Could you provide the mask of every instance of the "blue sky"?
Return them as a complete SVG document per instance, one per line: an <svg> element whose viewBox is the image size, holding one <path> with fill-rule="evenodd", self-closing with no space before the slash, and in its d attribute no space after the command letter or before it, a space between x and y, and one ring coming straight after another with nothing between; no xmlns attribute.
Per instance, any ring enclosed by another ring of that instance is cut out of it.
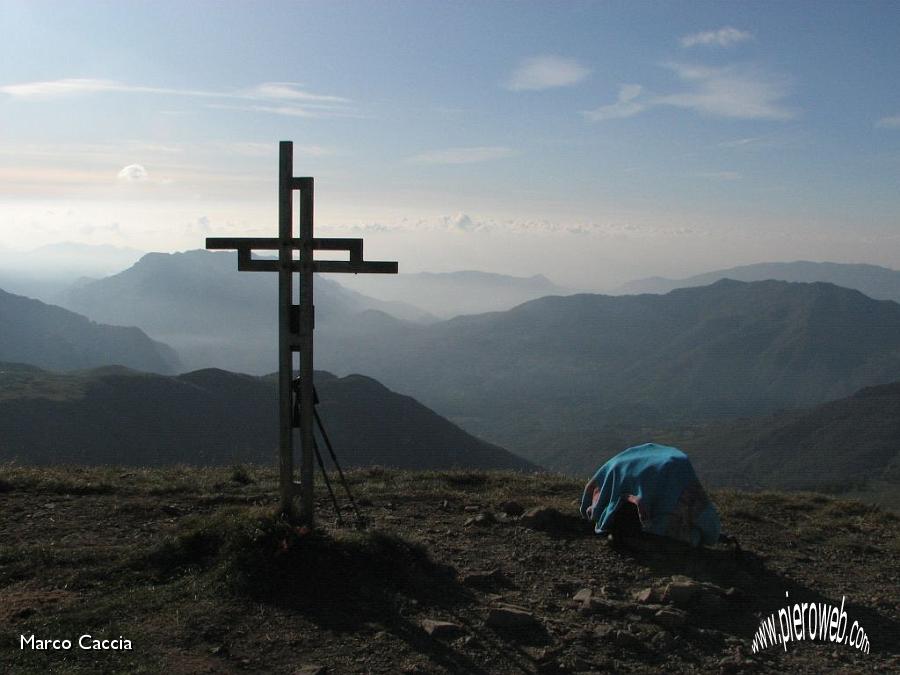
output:
<svg viewBox="0 0 900 675"><path fill-rule="evenodd" d="M405 271L479 268L515 274L545 273L559 282L595 290L649 274L681 275L753 261L798 259L864 261L900 268L900 4L887 2L623 3L462 3L1 2L0 15L0 247L24 249L58 241L104 243L153 250L200 248L205 235L274 234L277 140L294 140L296 174L316 176L317 226L322 235L366 236L369 255L400 260Z"/></svg>

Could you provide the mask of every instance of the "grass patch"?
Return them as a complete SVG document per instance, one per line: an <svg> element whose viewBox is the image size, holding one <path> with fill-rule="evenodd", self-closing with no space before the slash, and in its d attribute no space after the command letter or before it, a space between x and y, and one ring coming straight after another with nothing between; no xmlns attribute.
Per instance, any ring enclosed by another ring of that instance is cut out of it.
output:
<svg viewBox="0 0 900 675"><path fill-rule="evenodd" d="M237 465L232 468L230 478L232 482L242 485L254 484L256 481L251 475L246 467L242 465Z"/></svg>
<svg viewBox="0 0 900 675"><path fill-rule="evenodd" d="M489 479L484 472L473 472L468 472L448 473L444 475L443 479L446 484L455 487L477 487L485 485Z"/></svg>
<svg viewBox="0 0 900 675"><path fill-rule="evenodd" d="M454 569L433 562L423 547L395 535L378 531L322 530L311 531L272 514L270 510L254 507L225 509L209 516L187 518L179 533L167 539L148 555L134 562L134 567L144 568L148 566L164 579L191 574L203 574L217 589L260 602L297 610L323 622L351 626L365 620L380 619L390 615L398 603L412 599L419 605L441 605L455 602L466 595L456 582Z"/></svg>
<svg viewBox="0 0 900 675"><path fill-rule="evenodd" d="M63 479L50 476L44 477L33 475L24 475L9 481L0 479L0 484L5 484L7 489L0 488L0 492L23 491L46 494L67 495L107 495L117 492L117 487L110 482L98 482L77 478Z"/></svg>

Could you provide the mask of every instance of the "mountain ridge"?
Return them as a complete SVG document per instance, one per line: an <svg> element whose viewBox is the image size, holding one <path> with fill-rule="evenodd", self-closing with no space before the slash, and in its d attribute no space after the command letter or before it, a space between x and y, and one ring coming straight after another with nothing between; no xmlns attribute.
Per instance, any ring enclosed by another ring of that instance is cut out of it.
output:
<svg viewBox="0 0 900 675"><path fill-rule="evenodd" d="M722 278L751 282L771 279L792 282L825 282L857 290L874 299L900 301L900 271L872 264L799 261L758 263L717 270L679 279L660 277L650 277L631 281L618 287L612 294L638 294L645 293L662 294L678 288L708 285Z"/></svg>
<svg viewBox="0 0 900 675"><path fill-rule="evenodd" d="M405 391L479 435L526 454L540 446L557 447L554 429L588 430L609 422L641 422L652 425L761 414L782 408L812 405L851 394L862 387L900 379L900 304L873 300L859 292L824 283L744 282L726 280L704 287L676 290L666 295L610 296L583 294L535 299L505 312L460 317L437 324L412 328L389 320L369 330L364 322L356 334L319 350L319 364L340 374L345 369L370 374L389 386Z"/></svg>
<svg viewBox="0 0 900 675"><path fill-rule="evenodd" d="M40 463L125 464L147 466L181 463L200 465L274 461L277 444L277 387L273 378L253 376L210 368L168 377L108 366L76 374L55 373L0 363L0 428L4 428L0 446L0 459ZM369 377L355 375L339 378L327 372L315 372L320 402L318 409L336 449L347 466L377 464L407 468L448 468L452 467L522 469L533 468L530 463L493 444L477 439L410 397L395 393Z"/></svg>
<svg viewBox="0 0 900 675"><path fill-rule="evenodd" d="M152 339L137 327L101 324L67 309L0 290L0 322L3 326L0 336L0 360L22 362L52 369L75 370L113 363L119 363L136 369L162 373L175 373L181 366L177 353L166 344Z"/></svg>
<svg viewBox="0 0 900 675"><path fill-rule="evenodd" d="M224 367L230 370L262 374L277 368L277 275L239 272L234 253L195 250L178 253L148 253L134 265L116 275L70 287L64 302L65 306L100 321L138 326L155 338L172 345L179 353L187 368ZM328 330L329 324L352 324L352 317L362 311L374 308L400 316L404 320L427 322L434 319L427 312L401 303L383 302L346 289L335 281L318 275L315 282L317 333Z"/></svg>

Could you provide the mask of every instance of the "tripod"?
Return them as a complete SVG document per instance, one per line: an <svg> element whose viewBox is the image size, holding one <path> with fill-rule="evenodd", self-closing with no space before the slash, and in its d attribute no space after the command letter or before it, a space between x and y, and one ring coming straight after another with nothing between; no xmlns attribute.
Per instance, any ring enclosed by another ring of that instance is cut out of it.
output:
<svg viewBox="0 0 900 675"><path fill-rule="evenodd" d="M320 402L315 387L313 387L314 419L316 426L328 450L355 515L357 526L361 528L365 526L365 520L360 512L346 478L326 431L316 407ZM313 450L337 516L337 521L340 526L344 525L340 507L325 466L319 446L314 433L313 438ZM292 426L295 428L299 427L300 413L300 378L296 377L292 382Z"/></svg>

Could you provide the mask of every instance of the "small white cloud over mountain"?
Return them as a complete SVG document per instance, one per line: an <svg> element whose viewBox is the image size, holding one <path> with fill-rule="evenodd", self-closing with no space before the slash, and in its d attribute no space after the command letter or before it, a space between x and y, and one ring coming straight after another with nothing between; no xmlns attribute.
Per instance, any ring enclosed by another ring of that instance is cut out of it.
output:
<svg viewBox="0 0 900 675"><path fill-rule="evenodd" d="M121 169L117 176L120 181L129 183L142 182L148 180L148 173L144 166L137 164L131 164Z"/></svg>
<svg viewBox="0 0 900 675"><path fill-rule="evenodd" d="M590 70L575 59L562 57L554 55L544 55L524 59L512 75L507 83L507 88L514 91L533 90L541 90L574 85L583 80L590 74Z"/></svg>
<svg viewBox="0 0 900 675"><path fill-rule="evenodd" d="M753 37L751 33L728 26L715 30L699 32L683 36L680 40L681 46L687 48L698 46L708 46L729 47L742 42L748 41Z"/></svg>

